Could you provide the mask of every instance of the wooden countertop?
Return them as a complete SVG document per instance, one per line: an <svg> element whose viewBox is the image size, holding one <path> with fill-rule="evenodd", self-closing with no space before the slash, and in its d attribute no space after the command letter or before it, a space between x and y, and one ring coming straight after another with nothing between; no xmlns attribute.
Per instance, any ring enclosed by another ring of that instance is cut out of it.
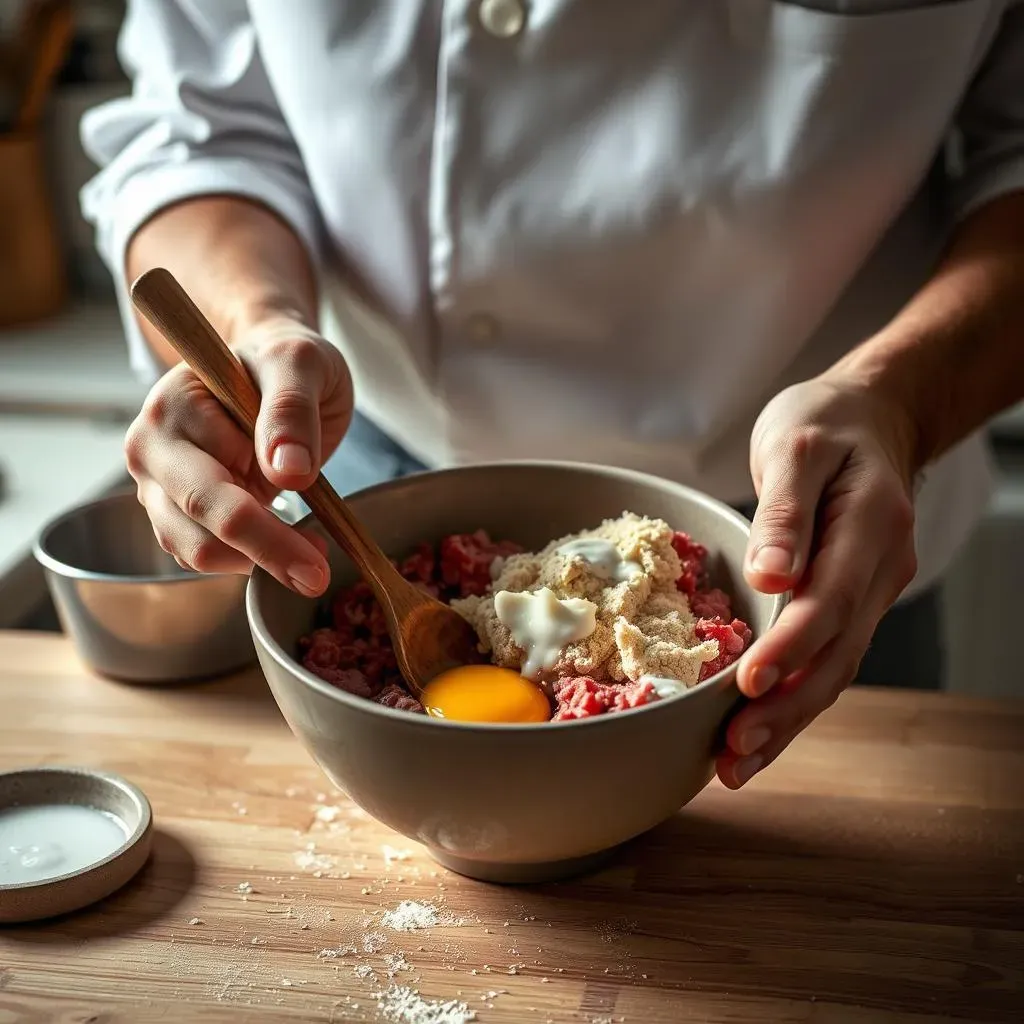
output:
<svg viewBox="0 0 1024 1024"><path fill-rule="evenodd" d="M491 887L444 872L412 844L372 821L331 789L286 727L257 674L182 690L131 688L88 677L61 638L0 633L0 767L81 762L121 773L140 785L152 800L157 831L152 859L136 881L96 908L50 923L0 929L0 1021L104 1023L433 1020L429 1015L388 1018L381 1007L398 986L411 986L422 1000L465 1000L481 1024L743 1022L776 1024L1024 1020L1024 704L894 691L853 690L811 728L779 763L739 795L713 785L669 823L638 841L604 872L569 883L525 889ZM430 901L464 923L405 933L387 928L380 916L404 900Z"/></svg>

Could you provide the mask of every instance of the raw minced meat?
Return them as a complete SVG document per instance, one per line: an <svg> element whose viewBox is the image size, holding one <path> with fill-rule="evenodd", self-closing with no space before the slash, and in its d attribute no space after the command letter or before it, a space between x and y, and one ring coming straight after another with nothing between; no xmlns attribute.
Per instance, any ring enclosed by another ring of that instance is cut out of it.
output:
<svg viewBox="0 0 1024 1024"><path fill-rule="evenodd" d="M521 653L494 629L493 594L500 589L522 592L548 584L561 596L584 596L598 606L596 635L562 658L549 683L555 707L551 721L564 721L639 707L659 699L655 687L641 676L658 675L694 685L734 663L752 639L748 625L733 616L729 595L706 586L705 567L708 550L684 533L670 530L663 522L626 514L581 535L612 540L625 559L638 565L642 571L609 587L608 580L595 577L585 560L551 555L568 538L563 538L532 555L511 541L493 541L485 531L447 536L436 549L425 542L396 566L405 578L459 610L481 631L487 648L492 635L504 643L503 659L495 662L521 668ZM341 690L399 710L423 714L422 705L405 690L381 611L368 585L361 581L339 589L321 609L317 628L299 641L299 659L308 670Z"/></svg>
<svg viewBox="0 0 1024 1024"><path fill-rule="evenodd" d="M556 709L551 721L563 721L589 717L611 711L627 710L645 705L658 699L655 687L649 682L601 683L589 677L560 678L554 685Z"/></svg>

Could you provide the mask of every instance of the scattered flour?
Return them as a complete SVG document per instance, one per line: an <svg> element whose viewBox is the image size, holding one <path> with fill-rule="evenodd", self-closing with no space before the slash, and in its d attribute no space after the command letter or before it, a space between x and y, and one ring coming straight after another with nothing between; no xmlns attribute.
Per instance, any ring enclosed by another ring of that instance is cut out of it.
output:
<svg viewBox="0 0 1024 1024"><path fill-rule="evenodd" d="M317 959L335 959L342 958L349 955L354 955L358 952L355 946L346 946L342 947L321 949L317 954Z"/></svg>
<svg viewBox="0 0 1024 1024"><path fill-rule="evenodd" d="M318 805L315 809L315 819L320 822L327 823L333 823L342 813L342 808L337 805Z"/></svg>
<svg viewBox="0 0 1024 1024"><path fill-rule="evenodd" d="M409 851L404 849L397 849L389 845L383 845L381 849L385 867L389 868L393 863L407 860L410 855Z"/></svg>
<svg viewBox="0 0 1024 1024"><path fill-rule="evenodd" d="M477 1019L474 1011L470 1010L465 1002L452 1000L442 1002L426 1000L416 990L403 986L392 986L378 997L378 1007L385 1020L401 1024L467 1024Z"/></svg>
<svg viewBox="0 0 1024 1024"><path fill-rule="evenodd" d="M316 843L308 843L304 850L297 852L294 856L294 863L300 870L316 870L321 872L333 869L336 864L336 858L327 854L316 853Z"/></svg>
<svg viewBox="0 0 1024 1024"><path fill-rule="evenodd" d="M412 966L400 951L399 953L387 954L384 958L387 973L389 977L394 977L394 975L402 971L412 971Z"/></svg>
<svg viewBox="0 0 1024 1024"><path fill-rule="evenodd" d="M395 908L384 913L381 919L381 925L396 931L412 931L432 928L438 926L459 926L464 922L440 910L433 904L404 900Z"/></svg>

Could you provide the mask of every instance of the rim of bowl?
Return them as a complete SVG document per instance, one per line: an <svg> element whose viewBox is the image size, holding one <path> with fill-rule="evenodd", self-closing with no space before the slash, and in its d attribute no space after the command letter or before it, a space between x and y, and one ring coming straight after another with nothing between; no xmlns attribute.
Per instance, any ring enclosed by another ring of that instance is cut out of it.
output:
<svg viewBox="0 0 1024 1024"><path fill-rule="evenodd" d="M119 790L130 798L138 809L139 817L138 824L118 847L108 855L81 868L58 875L25 882L0 884L0 892L46 887L57 883L84 876L102 868L121 857L131 848L141 841L152 826L152 808L149 800L140 788L122 776L107 771L80 766L44 765L36 767L23 767L0 772L0 780L14 776L38 774L83 776L101 779L104 783ZM94 811L106 809L93 807Z"/></svg>
<svg viewBox="0 0 1024 1024"><path fill-rule="evenodd" d="M246 588L245 604L248 620L259 644L282 668L293 673L304 685L350 708L372 715L381 715L406 723L413 728L444 728L483 732L515 732L587 727L592 728L613 725L621 716L607 714L559 722L523 723L466 722L440 719L389 708L370 700L352 695L331 685L307 669L271 637L254 596L258 578L273 579L260 567L256 565ZM749 533L750 521L728 505L694 488L644 472L583 462L539 460L499 460L418 472L376 484L353 493L346 500L394 488L415 477L447 476L500 468L539 468L577 472L671 489L700 504L714 508ZM721 671L683 692L629 710L629 716L653 712L659 707L687 699L699 691L721 684L737 671L735 662ZM769 627L776 622L789 597L788 592L774 595ZM316 519L310 513L294 525L299 526ZM315 601L324 601L326 594Z"/></svg>
<svg viewBox="0 0 1024 1024"><path fill-rule="evenodd" d="M53 533L71 519L93 509L122 502L137 502L136 498L129 490L105 495L91 501L76 505L61 512L44 524L33 540L32 551L35 558L44 568L62 577L95 582L174 585L199 582L209 578L220 579L229 577L234 574L187 572L183 570L180 576L175 575L106 573L83 569L60 560L47 549Z"/></svg>

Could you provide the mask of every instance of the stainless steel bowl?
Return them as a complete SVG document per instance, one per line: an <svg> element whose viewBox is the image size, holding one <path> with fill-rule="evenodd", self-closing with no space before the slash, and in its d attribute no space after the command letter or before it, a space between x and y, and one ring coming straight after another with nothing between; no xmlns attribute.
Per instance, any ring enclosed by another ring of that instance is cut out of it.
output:
<svg viewBox="0 0 1024 1024"><path fill-rule="evenodd" d="M182 570L158 545L146 513L132 493L119 493L70 510L44 527L34 545L34 555L44 569L47 584L64 629L71 636L82 658L98 673L121 680L146 683L182 681L224 674L253 662L255 655L244 607L246 577L231 575L203 575Z"/></svg>

